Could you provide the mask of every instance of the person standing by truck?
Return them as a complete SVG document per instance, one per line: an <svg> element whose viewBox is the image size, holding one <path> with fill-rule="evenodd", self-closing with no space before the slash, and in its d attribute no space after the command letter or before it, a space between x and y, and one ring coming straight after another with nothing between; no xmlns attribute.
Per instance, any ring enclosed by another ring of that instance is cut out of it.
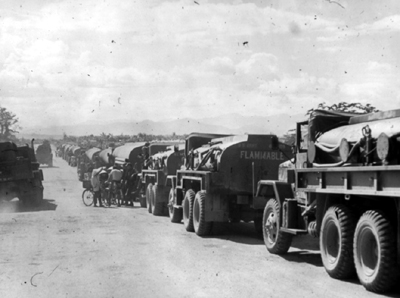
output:
<svg viewBox="0 0 400 298"><path fill-rule="evenodd" d="M98 168L97 168L92 171L91 182L93 189L94 193L93 202L94 200L93 205L95 208L97 204L97 200L99 204L99 207L103 207L101 199L100 184L100 173L105 169L102 167Z"/></svg>
<svg viewBox="0 0 400 298"><path fill-rule="evenodd" d="M133 167L131 163L128 162L125 166L123 174L123 183L124 201L126 205L130 205L130 203L133 207L133 199L131 198L131 194L134 188L136 180L137 180L137 170Z"/></svg>
<svg viewBox="0 0 400 298"><path fill-rule="evenodd" d="M122 182L123 172L118 164L114 164L113 168L110 173L109 175L108 182L110 183L109 202L111 202L111 198L113 191L117 197L117 204L119 208L123 199L122 186Z"/></svg>

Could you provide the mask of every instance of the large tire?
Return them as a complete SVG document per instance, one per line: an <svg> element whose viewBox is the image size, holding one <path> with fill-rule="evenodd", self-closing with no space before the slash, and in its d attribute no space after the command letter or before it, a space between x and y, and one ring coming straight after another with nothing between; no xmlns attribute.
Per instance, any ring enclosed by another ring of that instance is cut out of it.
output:
<svg viewBox="0 0 400 298"><path fill-rule="evenodd" d="M353 240L355 225L354 217L350 209L343 205L334 205L327 210L322 221L320 233L320 248L322 261L326 271L332 278L341 279L345 279L354 276L355 272L353 254Z"/></svg>
<svg viewBox="0 0 400 298"><path fill-rule="evenodd" d="M206 210L205 209L205 205L206 195L205 191L198 191L195 197L193 208L193 224L195 233L199 236L206 236L210 234L213 224L213 222L206 222L205 217Z"/></svg>
<svg viewBox="0 0 400 298"><path fill-rule="evenodd" d="M163 187L159 187L158 185L154 185L153 188L153 215L157 216L161 216L164 215L164 204L162 201L162 195L164 194Z"/></svg>
<svg viewBox="0 0 400 298"><path fill-rule="evenodd" d="M149 183L146 189L146 198L147 208L149 213L152 213L153 207L152 209L153 193L153 184L151 183Z"/></svg>
<svg viewBox="0 0 400 298"><path fill-rule="evenodd" d="M169 216L171 220L171 222L176 223L180 223L182 220L183 215L182 212L182 208L178 208L174 207L175 203L175 190L173 189L171 189L169 195L168 202L168 206Z"/></svg>
<svg viewBox="0 0 400 298"><path fill-rule="evenodd" d="M140 206L143 208L147 208L146 196L142 194L140 194Z"/></svg>
<svg viewBox="0 0 400 298"><path fill-rule="evenodd" d="M283 254L287 252L291 246L292 236L291 234L285 233L280 230L280 206L278 202L274 199L270 199L267 203L265 209L264 208L262 227L263 225L263 234L264 242L268 251L273 254Z"/></svg>
<svg viewBox="0 0 400 298"><path fill-rule="evenodd" d="M193 207L194 203L195 193L192 189L189 189L186 193L182 204L183 212L183 221L186 231L190 232L194 232L193 219Z"/></svg>
<svg viewBox="0 0 400 298"><path fill-rule="evenodd" d="M256 232L259 237L261 237L263 234L263 218L259 216L256 216L254 219L254 227Z"/></svg>
<svg viewBox="0 0 400 298"><path fill-rule="evenodd" d="M375 210L369 210L364 213L358 221L354 235L354 260L357 274L360 281L366 289L373 292L382 293L387 291L395 285L398 277L398 268L396 254L396 238L391 224L382 211Z"/></svg>

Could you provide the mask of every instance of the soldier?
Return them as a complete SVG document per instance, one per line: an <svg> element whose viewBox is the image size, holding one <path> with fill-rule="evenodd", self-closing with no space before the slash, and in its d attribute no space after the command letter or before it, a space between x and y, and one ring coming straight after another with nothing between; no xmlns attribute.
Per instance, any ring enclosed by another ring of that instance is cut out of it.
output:
<svg viewBox="0 0 400 298"><path fill-rule="evenodd" d="M94 199L93 197L94 203L93 207L97 207L97 200L99 203L99 207L103 207L101 199L100 184L100 173L105 169L102 167L98 168L97 168L92 171L91 182L93 188L94 194Z"/></svg>
<svg viewBox="0 0 400 298"><path fill-rule="evenodd" d="M122 182L121 184L123 173L123 172L118 164L115 164L109 175L108 182L110 183L109 202L111 202L111 198L113 191L114 190L117 197L117 204L119 208L123 199L122 186Z"/></svg>
<svg viewBox="0 0 400 298"><path fill-rule="evenodd" d="M94 160L94 168L102 167L101 166L101 161L99 156L96 156Z"/></svg>
<svg viewBox="0 0 400 298"><path fill-rule="evenodd" d="M82 181L84 177L84 173L88 172L87 171L87 169L84 157L84 152L82 152L80 158L78 160L78 164L77 169L79 180Z"/></svg>
<svg viewBox="0 0 400 298"><path fill-rule="evenodd" d="M125 199L124 203L128 205L132 205L133 207L133 199L131 198L131 194L134 188L136 179L137 177L137 170L133 167L131 163L128 162L126 165L124 170L123 183L124 199Z"/></svg>
<svg viewBox="0 0 400 298"><path fill-rule="evenodd" d="M151 164L151 159L149 157L149 147L150 143L145 143L145 144L142 148L142 152L141 157L143 160L142 170L143 169L148 169L150 162Z"/></svg>

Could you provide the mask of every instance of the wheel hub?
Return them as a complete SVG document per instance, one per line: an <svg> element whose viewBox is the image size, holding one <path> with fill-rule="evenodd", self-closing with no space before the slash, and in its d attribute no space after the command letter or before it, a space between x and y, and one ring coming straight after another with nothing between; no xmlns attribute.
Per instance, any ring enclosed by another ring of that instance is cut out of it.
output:
<svg viewBox="0 0 400 298"><path fill-rule="evenodd" d="M270 213L266 221L265 226L266 232L268 236L269 239L273 242L275 242L277 233L277 230L276 217L274 213Z"/></svg>
<svg viewBox="0 0 400 298"><path fill-rule="evenodd" d="M371 276L373 275L376 269L378 262L379 255L379 251L378 244L374 235L371 229L364 229L360 234L359 239L359 243L363 243L363 249L359 249L359 253L361 264L366 275Z"/></svg>

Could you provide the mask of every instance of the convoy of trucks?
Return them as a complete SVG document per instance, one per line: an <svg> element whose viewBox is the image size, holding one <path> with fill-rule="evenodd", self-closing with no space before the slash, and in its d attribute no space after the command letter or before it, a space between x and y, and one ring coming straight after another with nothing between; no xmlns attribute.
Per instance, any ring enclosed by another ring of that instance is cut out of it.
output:
<svg viewBox="0 0 400 298"><path fill-rule="evenodd" d="M131 196L153 215L169 215L172 223L182 222L186 230L203 237L210 234L213 224L220 222L254 222L255 229L262 234L267 250L273 254L286 254L290 248L293 237L306 234L318 237L322 262L327 273L335 279L346 279L356 275L361 283L367 290L380 293L388 291L394 286L399 277L400 243L400 186L398 178L400 174L400 110L396 110L363 115L321 110L313 110L308 120L297 123L295 144L291 146L281 143L275 135L227 135L192 133L182 142L127 143L115 148L85 150L73 145L61 145L60 154L74 167L73 161L77 159L81 179L84 170L92 167L132 164L137 174ZM25 202L40 202L43 198L42 174L32 148L15 146L12 142L0 143L0 170L1 196L10 199L16 197Z"/></svg>

